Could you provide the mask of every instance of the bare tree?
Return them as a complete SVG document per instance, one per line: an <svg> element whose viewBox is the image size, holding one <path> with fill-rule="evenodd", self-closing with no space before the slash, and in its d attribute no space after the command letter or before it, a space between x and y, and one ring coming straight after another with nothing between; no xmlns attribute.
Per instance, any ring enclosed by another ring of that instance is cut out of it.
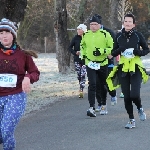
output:
<svg viewBox="0 0 150 150"><path fill-rule="evenodd" d="M54 0L55 8L54 6L55 12L55 16L54 29L56 36L56 57L58 61L58 66L59 72L63 73L63 74L68 72L69 71L70 61L70 52L68 51L69 39L67 31L67 15L66 4L66 0Z"/></svg>
<svg viewBox="0 0 150 150"><path fill-rule="evenodd" d="M114 30L116 32L119 28L120 24L119 26L119 21L117 17L118 13L119 12L113 10L117 10L118 6L118 0L110 0L109 3L109 8L110 6L109 11L109 16L110 28Z"/></svg>
<svg viewBox="0 0 150 150"><path fill-rule="evenodd" d="M118 18L120 22L122 22L124 18L124 16L126 13L130 13L133 12L133 8L129 0L119 0L118 11Z"/></svg>

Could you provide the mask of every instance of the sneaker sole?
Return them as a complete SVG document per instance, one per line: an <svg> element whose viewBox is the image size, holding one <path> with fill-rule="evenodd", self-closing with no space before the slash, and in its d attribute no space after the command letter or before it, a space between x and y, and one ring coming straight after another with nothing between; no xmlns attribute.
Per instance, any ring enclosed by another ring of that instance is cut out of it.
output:
<svg viewBox="0 0 150 150"><path fill-rule="evenodd" d="M147 119L140 119L140 121L145 121Z"/></svg>
<svg viewBox="0 0 150 150"><path fill-rule="evenodd" d="M132 129L136 127L134 126L130 127L125 127L125 129Z"/></svg>
<svg viewBox="0 0 150 150"><path fill-rule="evenodd" d="M140 119L141 121L145 121L146 120L146 116L144 119Z"/></svg>
<svg viewBox="0 0 150 150"><path fill-rule="evenodd" d="M116 100L115 102L111 102L112 107L113 106L117 104Z"/></svg>
<svg viewBox="0 0 150 150"><path fill-rule="evenodd" d="M100 115L107 115L109 113L107 112L105 113L100 113Z"/></svg>
<svg viewBox="0 0 150 150"><path fill-rule="evenodd" d="M94 117L96 117L96 115L91 114L93 113L87 112L87 116Z"/></svg>
<svg viewBox="0 0 150 150"><path fill-rule="evenodd" d="M83 96L79 96L79 98L83 98Z"/></svg>

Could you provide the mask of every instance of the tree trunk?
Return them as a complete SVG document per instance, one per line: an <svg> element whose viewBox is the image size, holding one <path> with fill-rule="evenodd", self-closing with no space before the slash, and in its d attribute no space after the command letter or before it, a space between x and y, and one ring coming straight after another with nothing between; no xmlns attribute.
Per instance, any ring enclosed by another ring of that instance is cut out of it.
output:
<svg viewBox="0 0 150 150"><path fill-rule="evenodd" d="M117 32L117 30L121 29L121 24L118 19L117 17L118 13L119 12L113 10L117 10L118 4L118 0L110 0L110 15L109 20L111 27L112 30L113 28L113 31Z"/></svg>
<svg viewBox="0 0 150 150"><path fill-rule="evenodd" d="M84 23L85 19L84 16L85 18L85 13L84 15L85 11L85 9L87 6L86 7L87 3L87 0L81 0L80 3L79 12L78 13L79 19L79 23Z"/></svg>
<svg viewBox="0 0 150 150"><path fill-rule="evenodd" d="M66 0L54 0L55 4L55 16L54 29L56 36L56 57L58 61L58 66L59 72L63 73L64 74L68 72L69 71L70 63L70 52L68 51L69 39L67 31L67 15L66 4Z"/></svg>

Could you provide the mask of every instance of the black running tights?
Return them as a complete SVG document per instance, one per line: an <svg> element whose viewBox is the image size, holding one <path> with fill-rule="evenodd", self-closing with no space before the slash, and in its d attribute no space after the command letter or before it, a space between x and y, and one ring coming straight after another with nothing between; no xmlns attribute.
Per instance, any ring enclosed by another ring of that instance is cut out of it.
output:
<svg viewBox="0 0 150 150"><path fill-rule="evenodd" d="M121 69L118 70L118 74L120 85L121 83L121 88L124 95L124 99L125 107L130 119L134 119L133 111L133 107L132 102L137 106L137 109L139 109L143 106L141 104L140 91L142 79L142 77L141 73L137 67L136 70L135 74L132 74L128 73L123 77L122 78L122 73Z"/></svg>

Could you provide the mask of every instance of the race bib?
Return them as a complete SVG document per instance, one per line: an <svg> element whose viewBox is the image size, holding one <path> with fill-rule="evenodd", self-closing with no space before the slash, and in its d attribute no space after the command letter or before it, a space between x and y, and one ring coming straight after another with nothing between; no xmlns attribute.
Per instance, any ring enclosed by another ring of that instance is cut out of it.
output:
<svg viewBox="0 0 150 150"><path fill-rule="evenodd" d="M135 55L133 53L134 48L130 48L126 49L123 53L120 54L127 58L134 58Z"/></svg>
<svg viewBox="0 0 150 150"><path fill-rule="evenodd" d="M0 74L0 87L16 87L17 79L17 75L13 74Z"/></svg>
<svg viewBox="0 0 150 150"><path fill-rule="evenodd" d="M88 64L88 67L92 69L96 70L100 69L100 63L98 63L90 61Z"/></svg>
<svg viewBox="0 0 150 150"><path fill-rule="evenodd" d="M81 52L79 55L79 58L81 58Z"/></svg>

